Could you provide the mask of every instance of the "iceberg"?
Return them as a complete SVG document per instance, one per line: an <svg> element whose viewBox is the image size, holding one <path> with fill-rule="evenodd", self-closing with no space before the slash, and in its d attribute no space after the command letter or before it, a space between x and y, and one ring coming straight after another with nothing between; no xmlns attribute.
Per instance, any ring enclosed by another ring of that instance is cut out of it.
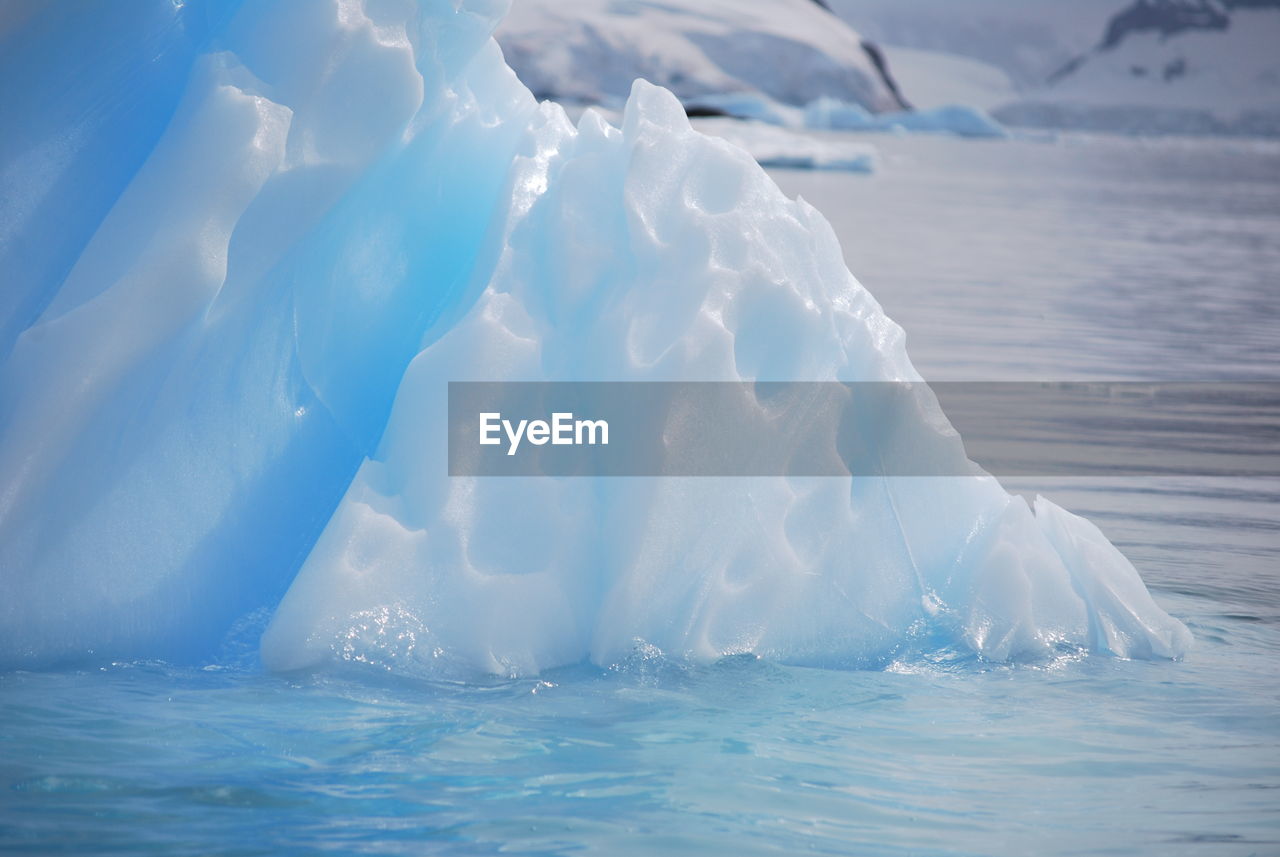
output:
<svg viewBox="0 0 1280 857"><path fill-rule="evenodd" d="M694 118L711 117L725 117L791 128L803 128L805 116L804 108L782 104L764 95L754 93L732 92L706 94L683 99L687 114Z"/></svg>
<svg viewBox="0 0 1280 857"><path fill-rule="evenodd" d="M718 118L696 119L692 124L696 130L724 139L749 152L762 166L803 169L832 170L867 173L874 172L877 160L876 148L859 141L825 139L813 134L796 132L760 122Z"/></svg>
<svg viewBox="0 0 1280 857"><path fill-rule="evenodd" d="M804 126L815 129L862 131L897 131L946 134L963 137L982 138L1007 138L1010 134L1000 123L980 108L962 105L948 105L919 110L872 114L859 104L845 103L835 99L824 97L811 102L805 109Z"/></svg>
<svg viewBox="0 0 1280 857"><path fill-rule="evenodd" d="M448 475L445 416L448 381L918 381L900 330L845 267L834 232L813 207L783 195L747 151L696 131L669 91L637 81L617 128L589 109L573 124L557 104L538 102L506 65L492 35L506 8L500 0L342 3L261 2L211 17L200 3L148 5L162 25L147 33L106 15L96 36L126 65L160 49L180 70L145 68L157 85L102 105L93 125L8 88L2 105L23 138L6 140L0 255L16 274L5 316L15 333L0 366L0 660L8 667L132 657L207 659L238 617L273 608L260 650L264 664L279 671L355 663L424 675L527 674L586 660L607 666L642 650L702 661L745 651L797 664L880 666L921 638L997 661L1051 656L1065 647L1124 657L1180 657L1191 641L1186 628L1155 604L1134 568L1093 525L1039 498L1033 508L989 477L487 478ZM875 453L964 461L964 446L924 387L905 432L876 439ZM42 86L75 20L54 3L17 25L31 63L6 79ZM57 213L76 211L82 184L97 206L77 213L75 235L56 234ZM154 143L126 132L145 113Z"/></svg>

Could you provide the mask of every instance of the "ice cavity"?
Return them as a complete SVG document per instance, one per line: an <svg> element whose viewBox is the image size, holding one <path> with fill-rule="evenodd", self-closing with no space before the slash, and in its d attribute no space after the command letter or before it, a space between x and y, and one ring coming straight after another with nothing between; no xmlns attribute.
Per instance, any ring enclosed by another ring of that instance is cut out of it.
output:
<svg viewBox="0 0 1280 857"><path fill-rule="evenodd" d="M542 104L526 123L507 184L508 203L489 232L497 263L474 278L455 316L431 328L404 376L379 449L363 464L262 638L264 663L284 671L346 660L417 672L526 674L588 659L602 666L623 660L638 648L701 661L746 651L789 662L849 666L883 663L925 626L954 644L996 660L1041 657L1070 646L1122 656L1178 657L1191 639L1183 626L1153 603L1132 566L1090 524L1040 499L1035 512L991 478L719 479L450 478L446 476L446 382L462 380L917 380L898 328L848 272L829 224L806 202L787 199L745 151L693 131L679 102L669 92L637 81L618 129L588 110L574 128L555 104ZM906 434L881 438L875 454L964 459L963 446L930 395L923 395Z"/></svg>

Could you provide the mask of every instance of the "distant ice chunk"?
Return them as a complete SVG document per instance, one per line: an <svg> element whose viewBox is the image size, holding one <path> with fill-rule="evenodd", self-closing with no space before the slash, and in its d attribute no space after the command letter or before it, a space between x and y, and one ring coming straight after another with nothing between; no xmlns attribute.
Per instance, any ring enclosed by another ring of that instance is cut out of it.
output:
<svg viewBox="0 0 1280 857"><path fill-rule="evenodd" d="M757 93L734 92L702 95L683 101L690 116L724 116L798 129L876 132L901 132L943 134L975 138L1007 138L1009 131L980 107L962 105L945 105L924 109L875 113L858 104L824 96L814 100L802 108L782 104Z"/></svg>
<svg viewBox="0 0 1280 857"><path fill-rule="evenodd" d="M874 147L858 141L832 139L808 133L788 130L762 123L731 119L698 119L693 122L693 127L701 132L724 139L748 151L762 166L790 168L845 171L870 173L874 171L876 163L876 151Z"/></svg>
<svg viewBox="0 0 1280 857"><path fill-rule="evenodd" d="M1008 130L983 110L975 107L955 105L920 110L872 114L860 105L845 103L829 98L820 98L809 104L805 110L805 123L808 128L861 131L897 131L950 134L955 136L981 138L1004 138L1009 136Z"/></svg>
<svg viewBox="0 0 1280 857"><path fill-rule="evenodd" d="M683 102L689 116L723 116L746 120L752 120L784 127L800 127L804 125L805 113L803 108L785 105L759 93L732 92L707 94L686 98Z"/></svg>

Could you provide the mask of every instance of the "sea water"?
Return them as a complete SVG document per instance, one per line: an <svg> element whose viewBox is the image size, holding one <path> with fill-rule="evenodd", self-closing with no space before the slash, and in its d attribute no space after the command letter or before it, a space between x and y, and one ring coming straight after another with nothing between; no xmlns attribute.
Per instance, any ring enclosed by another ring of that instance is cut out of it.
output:
<svg viewBox="0 0 1280 857"><path fill-rule="evenodd" d="M1267 479L1183 477L1004 479L1011 491L1041 492L1096 522L1137 566L1158 602L1190 627L1197 643L1183 662L1143 662L1071 655L1032 665L1003 666L926 645L873 672L787 667L745 656L694 668L642 651L613 665L571 667L528 678L457 683L417 681L370 671L271 676L257 664L256 642L269 616L245 616L213 662L195 667L131 661L72 671L0 673L0 850L12 853L225 854L361 853L554 854L1272 854L1280 848L1280 485ZM1121 379L1184 380L1274 378L1280 340L1280 304L1273 292L1280 261L1280 148L1271 143L1093 138L992 142L877 136L883 167L873 177L774 171L785 192L802 194L832 220L852 270L905 328L916 367L931 380Z"/></svg>

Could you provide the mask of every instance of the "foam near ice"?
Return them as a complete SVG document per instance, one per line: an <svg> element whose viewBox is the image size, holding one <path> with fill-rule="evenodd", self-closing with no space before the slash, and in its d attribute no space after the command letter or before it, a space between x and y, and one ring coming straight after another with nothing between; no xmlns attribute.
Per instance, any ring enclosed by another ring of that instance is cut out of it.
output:
<svg viewBox="0 0 1280 857"><path fill-rule="evenodd" d="M283 670L351 660L424 673L529 673L586 659L608 665L643 645L695 660L748 651L791 662L851 666L882 663L924 622L953 644L998 660L1038 657L1072 645L1120 656L1180 656L1190 636L1151 600L1133 568L1092 525L1039 500L1034 512L991 478L660 479L448 478L444 448L447 380L916 380L900 331L847 270L831 227L807 203L786 199L746 151L695 132L669 92L638 82L617 128L590 110L573 126L555 104L536 105L489 38L504 4L427 0L416 4L253 3L229 18L214 50L190 57L190 79L163 134L83 245L61 250L67 272L21 327L0 372L0 659L28 666L87 656L201 658L240 614L283 597L261 645L264 663ZM875 453L963 460L963 447L925 390L905 433L880 438ZM11 202L6 223L30 240L46 228ZM129 170L118 151L99 152L104 169Z"/></svg>

